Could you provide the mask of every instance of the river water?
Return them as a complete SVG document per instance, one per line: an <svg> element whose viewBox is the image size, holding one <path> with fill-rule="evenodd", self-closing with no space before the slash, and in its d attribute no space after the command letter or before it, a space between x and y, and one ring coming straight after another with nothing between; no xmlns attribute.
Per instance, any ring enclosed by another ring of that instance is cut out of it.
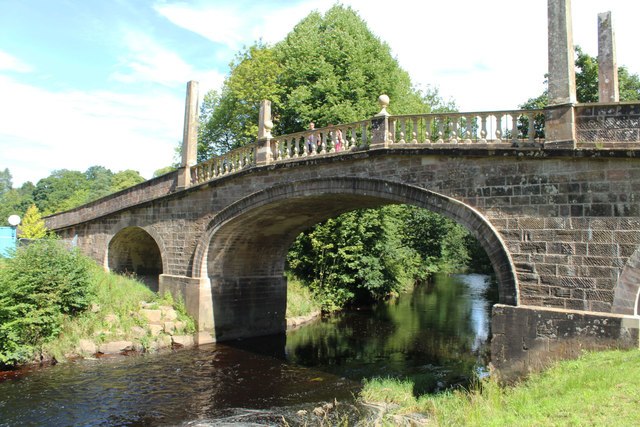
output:
<svg viewBox="0 0 640 427"><path fill-rule="evenodd" d="M436 392L465 383L476 374L483 375L487 360L491 305L496 302L495 287L488 276L480 275L440 276L391 301L327 316L284 336L254 339L157 353L75 360L55 366L0 376L0 425L292 425L337 424L346 420L352 426L370 419L372 411L368 406L357 403L355 398L365 378L393 376L413 381L415 394ZM324 414L317 410L324 405Z"/></svg>

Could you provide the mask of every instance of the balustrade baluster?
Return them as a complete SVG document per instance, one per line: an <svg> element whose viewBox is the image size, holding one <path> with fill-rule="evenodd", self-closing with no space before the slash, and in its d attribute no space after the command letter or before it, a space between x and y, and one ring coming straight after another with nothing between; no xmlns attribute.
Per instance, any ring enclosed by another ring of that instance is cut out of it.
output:
<svg viewBox="0 0 640 427"><path fill-rule="evenodd" d="M535 142L535 122L534 120L535 114L531 113L533 114L525 114L525 118L526 117L528 122L527 133L527 141L531 143Z"/></svg>
<svg viewBox="0 0 640 427"><path fill-rule="evenodd" d="M502 128L502 114L497 114L493 117L496 117L496 129L495 134L496 138L496 142L500 143L503 142L502 137L503 133Z"/></svg>
<svg viewBox="0 0 640 427"><path fill-rule="evenodd" d="M518 117L518 112L514 112L511 114L512 124L512 138L511 142L516 145L519 141Z"/></svg>
<svg viewBox="0 0 640 427"><path fill-rule="evenodd" d="M432 117L429 116L425 117L425 138L424 142L427 143L431 143L431 118Z"/></svg>
<svg viewBox="0 0 640 427"><path fill-rule="evenodd" d="M286 160L291 158L291 145L292 139L290 138L283 138L282 143L283 158Z"/></svg>
<svg viewBox="0 0 640 427"><path fill-rule="evenodd" d="M413 127L412 134L412 138L411 143L413 144L417 144L418 142L417 135L418 137L418 118L416 117L415 116L412 120Z"/></svg>
<svg viewBox="0 0 640 427"><path fill-rule="evenodd" d="M450 143L458 143L458 139L457 138L458 134L457 131L458 127L457 118L456 116L449 116L450 122L450 133L451 131L450 137L448 141Z"/></svg>
<svg viewBox="0 0 640 427"><path fill-rule="evenodd" d="M405 135L406 137L406 119L404 118L401 119L400 128L400 139L397 143L406 144Z"/></svg>
<svg viewBox="0 0 640 427"><path fill-rule="evenodd" d="M480 143L487 143L487 139L486 138L488 133L487 130L487 115L483 114L480 116L481 120L480 141Z"/></svg>
<svg viewBox="0 0 640 427"><path fill-rule="evenodd" d="M444 131L445 117L447 116L439 116L438 119L438 138L437 143L444 143Z"/></svg>
<svg viewBox="0 0 640 427"><path fill-rule="evenodd" d="M465 143L469 144L473 143L472 139L473 133L473 129L475 126L476 121L476 117L477 116L473 115L471 116L467 116L466 119L466 124Z"/></svg>

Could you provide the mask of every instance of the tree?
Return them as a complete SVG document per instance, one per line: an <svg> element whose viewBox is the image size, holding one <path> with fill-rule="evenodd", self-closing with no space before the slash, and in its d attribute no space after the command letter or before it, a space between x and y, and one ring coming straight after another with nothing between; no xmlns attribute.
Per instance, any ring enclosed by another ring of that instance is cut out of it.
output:
<svg viewBox="0 0 640 427"><path fill-rule="evenodd" d="M111 182L114 175L112 171L102 166L92 166L85 171L84 175L89 184L89 193L85 202L89 202L105 196L111 193Z"/></svg>
<svg viewBox="0 0 640 427"><path fill-rule="evenodd" d="M90 187L84 174L78 171L72 171L65 169L53 171L49 177L41 179L36 185L34 193L35 204L42 213L46 215L67 210L80 205L85 202L90 194Z"/></svg>
<svg viewBox="0 0 640 427"><path fill-rule="evenodd" d="M155 178L166 174L171 172L175 170L176 168L172 166L168 166L154 171L152 177Z"/></svg>
<svg viewBox="0 0 640 427"><path fill-rule="evenodd" d="M29 239L42 239L46 237L47 233L47 229L38 209L35 205L31 205L23 217L19 228L21 237Z"/></svg>
<svg viewBox="0 0 640 427"><path fill-rule="evenodd" d="M136 171L128 169L117 173L112 177L111 184L111 192L117 192L143 182L146 180Z"/></svg>
<svg viewBox="0 0 640 427"><path fill-rule="evenodd" d="M12 177L10 172L8 168L5 168L4 171L0 171L0 196L1 196L7 192L12 189Z"/></svg>
<svg viewBox="0 0 640 427"><path fill-rule="evenodd" d="M356 121L371 117L380 110L375 100L384 92L391 97L392 103L390 108L395 114L412 113L426 113L435 108L454 109L455 104L443 102L435 89L420 90L412 85L408 73L402 69L391 54L389 46L371 33L366 24L350 7L335 5L323 15L313 12L297 24L283 40L272 47L259 42L237 55L220 93L210 92L205 95L201 110L198 160L202 160L254 141L257 135L260 99L271 99L274 126L273 134L283 134L304 130L312 120L319 127Z"/></svg>

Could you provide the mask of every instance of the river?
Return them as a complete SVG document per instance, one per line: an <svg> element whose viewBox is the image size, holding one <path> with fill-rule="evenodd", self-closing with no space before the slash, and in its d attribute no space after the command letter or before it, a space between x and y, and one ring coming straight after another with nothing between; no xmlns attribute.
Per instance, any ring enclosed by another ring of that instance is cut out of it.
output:
<svg viewBox="0 0 640 427"><path fill-rule="evenodd" d="M476 374L484 375L487 360L491 305L496 303L495 284L485 275L442 275L393 300L356 310L348 310L324 317L284 336L253 339L157 353L75 360L49 367L0 376L0 425L253 425L314 425L324 418L328 425L348 420L351 426L371 417L371 410L355 401L364 378L393 376L413 380L415 393L434 393L466 382ZM324 405L325 409L336 402L339 406L326 410L328 417L313 414L313 410Z"/></svg>

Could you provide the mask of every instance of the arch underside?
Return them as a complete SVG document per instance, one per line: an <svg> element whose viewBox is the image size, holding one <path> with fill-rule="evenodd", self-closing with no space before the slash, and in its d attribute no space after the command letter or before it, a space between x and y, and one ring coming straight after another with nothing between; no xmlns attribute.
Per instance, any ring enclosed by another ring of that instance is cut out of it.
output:
<svg viewBox="0 0 640 427"><path fill-rule="evenodd" d="M518 305L517 282L512 262L503 241L488 221L475 209L456 200L422 188L382 180L355 178L331 178L278 185L252 195L235 203L219 213L211 222L196 251L193 268L194 277L210 277L212 286L217 339L226 333L229 338L235 335L224 327L218 319L225 319L224 323L254 323L265 324L270 322L263 315L267 312L281 316L283 323L286 304L286 281L283 276L286 256L296 236L314 224L352 210L376 207L391 204L410 204L441 214L464 225L476 236L489 256L498 281L500 304ZM244 315L237 317L235 311L244 311ZM274 330L281 328L280 323L272 325Z"/></svg>
<svg viewBox="0 0 640 427"><path fill-rule="evenodd" d="M116 233L109 243L107 257L108 267L110 271L117 273L130 274L134 274L137 279L144 283L154 292L158 292L159 275L163 272L161 252L155 240L148 232L141 228L136 226L129 226Z"/></svg>

